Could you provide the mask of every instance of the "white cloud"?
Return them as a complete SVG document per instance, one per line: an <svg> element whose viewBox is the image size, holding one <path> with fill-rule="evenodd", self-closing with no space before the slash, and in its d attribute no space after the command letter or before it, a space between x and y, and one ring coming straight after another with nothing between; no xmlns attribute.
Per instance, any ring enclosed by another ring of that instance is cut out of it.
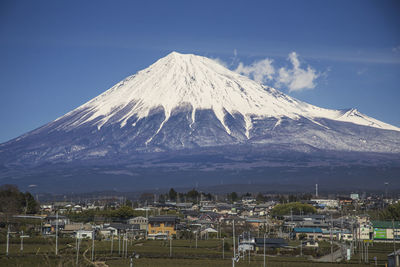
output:
<svg viewBox="0 0 400 267"><path fill-rule="evenodd" d="M366 70L368 69L365 68L357 70L357 75L362 75L368 71Z"/></svg>
<svg viewBox="0 0 400 267"><path fill-rule="evenodd" d="M315 80L321 75L317 71L309 66L305 69L300 68L301 64L299 60L296 52L291 52L288 57L288 60L292 63L293 67L292 69L283 68L283 67L279 69L278 73L278 77L276 79L276 86L278 87L283 85L287 87L290 92L295 91L301 91L307 89L313 89L315 86Z"/></svg>
<svg viewBox="0 0 400 267"><path fill-rule="evenodd" d="M262 83L266 82L268 80L273 80L275 72L275 69L272 64L273 60L267 58L262 60L253 62L251 65L245 66L241 61L235 71L236 72L247 76L251 78L257 82Z"/></svg>
<svg viewBox="0 0 400 267"><path fill-rule="evenodd" d="M228 68L228 64L221 59L219 58L212 58L214 61L223 66L226 68Z"/></svg>
<svg viewBox="0 0 400 267"><path fill-rule="evenodd" d="M236 47L233 51L234 56L236 59L237 55L237 51Z"/></svg>
<svg viewBox="0 0 400 267"><path fill-rule="evenodd" d="M392 48L392 51L395 53L400 53L400 44L399 46Z"/></svg>
<svg viewBox="0 0 400 267"><path fill-rule="evenodd" d="M280 87L284 86L288 88L289 92L296 91L301 91L307 89L314 89L316 79L324 74L319 73L313 68L309 66L306 68L301 68L301 63L296 52L289 53L288 59L291 63L293 67L291 69L282 67L277 72L273 64L273 60L266 58L260 61L256 61L249 65L244 65L241 61L234 71L249 77L259 83L274 82L276 87ZM234 54L236 57L237 53L235 48Z"/></svg>

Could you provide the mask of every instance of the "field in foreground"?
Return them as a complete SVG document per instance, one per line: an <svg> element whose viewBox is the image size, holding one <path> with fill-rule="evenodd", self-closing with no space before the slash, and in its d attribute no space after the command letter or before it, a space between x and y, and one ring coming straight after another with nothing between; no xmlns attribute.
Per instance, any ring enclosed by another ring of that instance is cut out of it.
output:
<svg viewBox="0 0 400 267"><path fill-rule="evenodd" d="M130 266L130 261L128 257L122 258L122 248L117 240L112 243L113 250L111 254L111 241L95 241L95 265L91 260L91 249L92 241L86 240L81 242L78 257L77 254L75 239L60 239L59 248L59 255L55 257L55 247L54 238L40 239L35 239L30 240L26 239L23 252L20 249L20 244L18 239L13 239L9 248L9 256L5 255L6 247L4 242L0 243L0 266L106 266L115 267ZM140 255L140 259L133 259L133 266L138 267L159 267L186 266L190 267L211 266L222 267L227 266L232 266L232 251L225 251L223 260L222 245L221 240L214 239L212 240L199 240L197 248L194 240L174 240L172 244L172 257L170 257L170 251L169 242L163 241L142 241L130 242L128 245L128 256L134 252ZM352 266L367 266L360 261L357 253L350 262L334 263L317 263L306 257L282 256L270 255L266 257L267 266L341 266L345 265ZM381 244L377 243L370 247L369 264L374 265L373 256L378 258L378 266L385 266L386 258L393 248L390 244ZM252 254L249 261L248 256L237 262L235 266L256 266L258 267L263 266L263 254ZM78 259L78 265L75 264Z"/></svg>

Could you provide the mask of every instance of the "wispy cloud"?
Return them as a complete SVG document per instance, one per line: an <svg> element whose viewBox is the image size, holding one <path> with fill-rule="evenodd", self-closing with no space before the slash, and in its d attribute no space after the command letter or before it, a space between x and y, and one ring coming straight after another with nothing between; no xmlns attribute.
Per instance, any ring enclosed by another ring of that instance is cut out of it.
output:
<svg viewBox="0 0 400 267"><path fill-rule="evenodd" d="M301 68L301 64L299 60L296 52L289 53L288 60L292 63L293 67L291 69L283 68L283 67L279 69L278 75L276 83L278 87L282 85L286 86L290 92L295 91L301 91L307 89L313 89L315 86L315 81L320 75L316 70L309 66L306 68Z"/></svg>
<svg viewBox="0 0 400 267"><path fill-rule="evenodd" d="M400 53L400 45L392 48L392 52L396 53Z"/></svg>
<svg viewBox="0 0 400 267"><path fill-rule="evenodd" d="M269 80L273 80L274 79L275 69L272 64L274 60L270 59L267 58L262 60L253 62L251 65L245 66L241 61L238 66L235 70L235 72L245 75L260 83L264 83Z"/></svg>
<svg viewBox="0 0 400 267"><path fill-rule="evenodd" d="M308 89L313 89L316 84L316 80L322 75L310 66L302 68L298 55L295 51L289 54L288 59L292 64L292 68L281 67L277 71L273 65L274 61L272 59L266 58L262 60L256 61L249 65L244 65L241 61L234 71L247 76L252 79L260 83L273 83L277 87L284 87L288 88L290 92L295 91L300 91Z"/></svg>
<svg viewBox="0 0 400 267"><path fill-rule="evenodd" d="M357 75L362 75L367 72L367 68L363 68L358 70L357 70L356 74L357 72Z"/></svg>
<svg viewBox="0 0 400 267"><path fill-rule="evenodd" d="M225 67L226 68L228 68L229 67L227 63L221 59L219 58L212 58L212 60L213 60L219 64Z"/></svg>

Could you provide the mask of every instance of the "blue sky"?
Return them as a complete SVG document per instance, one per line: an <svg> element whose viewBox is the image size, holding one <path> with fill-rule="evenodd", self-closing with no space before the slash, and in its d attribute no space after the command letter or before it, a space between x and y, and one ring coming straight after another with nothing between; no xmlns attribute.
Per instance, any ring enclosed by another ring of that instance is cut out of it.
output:
<svg viewBox="0 0 400 267"><path fill-rule="evenodd" d="M255 62L268 59L275 71L273 79L264 79L265 83L306 102L328 108L356 108L367 115L400 127L400 15L400 2L383 0L343 1L121 1L15 1L2 0L0 4L0 120L2 127L0 134L0 142L5 142L55 119L103 92L122 79L146 67L170 52L193 53L219 59L235 70L241 62L246 68ZM308 67L316 74L312 79L313 88L291 90L289 83L278 83L279 69L294 70L293 63L288 57L293 51L300 63L300 69L306 72Z"/></svg>

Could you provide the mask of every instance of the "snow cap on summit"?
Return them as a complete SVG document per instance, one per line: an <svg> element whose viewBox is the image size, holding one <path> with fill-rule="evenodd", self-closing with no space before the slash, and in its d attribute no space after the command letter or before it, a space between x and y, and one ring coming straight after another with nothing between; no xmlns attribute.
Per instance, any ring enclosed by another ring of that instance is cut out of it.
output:
<svg viewBox="0 0 400 267"><path fill-rule="evenodd" d="M252 117L273 117L277 118L286 117L293 119L304 117L312 120L316 118L325 118L380 128L400 131L399 128L368 117L360 113L343 114L341 110L330 110L311 105L291 97L273 88L261 84L228 69L211 59L193 54L183 54L173 51L147 68L123 80L102 94L78 108L78 110L86 109L91 111L90 116L86 116L69 126L77 126L92 121L96 124L99 129L107 122L118 123L122 128L133 115L139 119L148 116L151 110L158 108L163 108L166 117L160 128L170 117L173 110L183 106L190 106L192 110L192 123L194 123L196 110L208 109L213 111L225 130L230 134L230 129L225 123L226 114L240 114L244 118L247 138L252 125ZM118 119L111 119L118 114Z"/></svg>

